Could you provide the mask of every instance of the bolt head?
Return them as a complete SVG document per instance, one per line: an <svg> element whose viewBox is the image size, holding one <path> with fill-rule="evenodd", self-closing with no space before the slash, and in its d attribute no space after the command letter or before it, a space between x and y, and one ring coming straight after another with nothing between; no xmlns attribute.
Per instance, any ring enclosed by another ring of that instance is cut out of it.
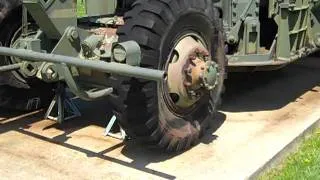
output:
<svg viewBox="0 0 320 180"><path fill-rule="evenodd" d="M195 91L191 90L190 92L189 90L189 94L192 96L196 96L196 95Z"/></svg>
<svg viewBox="0 0 320 180"><path fill-rule="evenodd" d="M75 30L73 30L71 34L71 36L73 39L77 39L79 36L78 32Z"/></svg>
<svg viewBox="0 0 320 180"><path fill-rule="evenodd" d="M41 71L41 74L45 81L46 80L53 81L58 79L58 75L59 76L57 71L54 65L48 64L46 64Z"/></svg>
<svg viewBox="0 0 320 180"><path fill-rule="evenodd" d="M185 80L184 82L183 82L185 86L191 86L192 85L191 82Z"/></svg>
<svg viewBox="0 0 320 180"><path fill-rule="evenodd" d="M194 60L196 59L196 55L193 54L189 56L189 60L193 61Z"/></svg>
<svg viewBox="0 0 320 180"><path fill-rule="evenodd" d="M52 79L56 78L57 74L56 73L52 68L48 68L46 72L46 75L48 79Z"/></svg>
<svg viewBox="0 0 320 180"><path fill-rule="evenodd" d="M55 72L50 68L48 68L46 72L48 74L53 74Z"/></svg>
<svg viewBox="0 0 320 180"><path fill-rule="evenodd" d="M231 34L228 38L229 43L233 43L232 44L236 42L236 40L234 36L232 35Z"/></svg>

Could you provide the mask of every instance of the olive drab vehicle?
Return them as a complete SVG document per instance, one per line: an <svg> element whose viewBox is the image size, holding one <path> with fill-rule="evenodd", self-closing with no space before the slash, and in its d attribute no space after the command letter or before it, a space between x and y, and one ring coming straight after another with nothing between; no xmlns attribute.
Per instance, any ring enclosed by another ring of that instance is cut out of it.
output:
<svg viewBox="0 0 320 180"><path fill-rule="evenodd" d="M210 121L214 121L227 71L247 71L274 70L318 51L320 47L320 0L85 0L85 15L81 16L77 13L77 0L0 0L0 73L0 106L25 110L31 110L48 106L57 91L67 89L81 99L90 101L107 96L112 105L112 110L122 127L129 136L150 147L154 147L168 151L181 151L187 149L196 143L208 127ZM60 114L64 109L59 107Z"/></svg>

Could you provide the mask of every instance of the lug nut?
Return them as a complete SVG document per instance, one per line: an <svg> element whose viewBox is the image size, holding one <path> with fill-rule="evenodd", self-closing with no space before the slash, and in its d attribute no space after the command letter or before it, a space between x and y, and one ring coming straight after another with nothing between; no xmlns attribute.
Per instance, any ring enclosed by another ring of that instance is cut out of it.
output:
<svg viewBox="0 0 320 180"><path fill-rule="evenodd" d="M185 81L183 82L185 86L191 86L191 82Z"/></svg>
<svg viewBox="0 0 320 180"><path fill-rule="evenodd" d="M203 79L204 77L204 73L202 71L199 76L200 79Z"/></svg>
<svg viewBox="0 0 320 180"><path fill-rule="evenodd" d="M190 55L189 58L191 61L195 60L196 58L196 56L194 55Z"/></svg>
<svg viewBox="0 0 320 180"><path fill-rule="evenodd" d="M195 91L191 90L190 92L189 90L190 95L192 96L196 96L196 95Z"/></svg>
<svg viewBox="0 0 320 180"><path fill-rule="evenodd" d="M192 68L191 67L187 67L189 68L184 69L184 73L189 74L189 76L192 72Z"/></svg>

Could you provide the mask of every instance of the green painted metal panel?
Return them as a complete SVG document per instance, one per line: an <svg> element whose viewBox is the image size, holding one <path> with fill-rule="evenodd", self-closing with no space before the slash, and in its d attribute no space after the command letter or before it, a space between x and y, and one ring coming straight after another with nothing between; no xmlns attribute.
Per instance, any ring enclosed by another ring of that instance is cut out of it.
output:
<svg viewBox="0 0 320 180"><path fill-rule="evenodd" d="M87 0L86 3L86 7L87 15L90 16L96 16L107 15L114 14L117 6L117 0Z"/></svg>
<svg viewBox="0 0 320 180"><path fill-rule="evenodd" d="M77 26L76 3L72 0L60 1L62 0L51 0L47 1L39 0L23 0L23 4L43 31L51 38L55 39L59 39L62 35L68 26Z"/></svg>

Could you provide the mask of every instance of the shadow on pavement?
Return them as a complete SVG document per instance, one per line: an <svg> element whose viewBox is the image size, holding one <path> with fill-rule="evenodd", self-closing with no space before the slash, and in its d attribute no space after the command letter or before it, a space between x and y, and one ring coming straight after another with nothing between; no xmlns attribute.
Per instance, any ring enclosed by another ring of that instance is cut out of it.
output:
<svg viewBox="0 0 320 180"><path fill-rule="evenodd" d="M106 125L107 121L100 121L106 117L105 111L103 111L99 108L92 112L94 112L94 115L89 112L85 113L81 118L74 119L70 121L66 121L65 123L61 124L56 123L52 125L43 128L43 131L54 128L64 131L65 132L61 135L56 136L52 138L46 137L30 131L27 131L31 124L35 123L41 119L45 113L41 112L28 116L24 116L21 118L16 118L17 113L8 111L9 110L0 109L0 117L5 117L6 121L7 120L14 117L15 120L0 124L0 135L7 132L11 131L15 131L34 138L48 142L83 153L87 155L87 157L93 157L98 158L115 163L128 167L136 169L162 178L171 179L175 179L175 176L171 175L141 166L137 167L135 163L131 163L112 157L105 155L107 153L114 150L119 148L125 145L123 142L116 144L100 152L94 152L79 146L74 145L66 143L71 133L79 130L87 126L92 125L97 125L103 127ZM134 146L134 141L129 143L131 147L140 148L139 146ZM94 106L98 104L92 103L90 104ZM102 115L103 118L96 118Z"/></svg>
<svg viewBox="0 0 320 180"><path fill-rule="evenodd" d="M309 91L313 91L312 89L320 84L320 58L311 57L290 65L279 70L266 72L240 73L230 73L227 81L226 82L226 92L223 97L223 104L221 110L228 112L245 112L256 111L273 110L281 108L292 102L296 101L300 96Z"/></svg>
<svg viewBox="0 0 320 180"><path fill-rule="evenodd" d="M100 152L94 152L85 148L67 143L67 140L72 137L71 133L75 132L90 125L94 125L102 127L106 126L107 122L104 120L106 116L111 118L111 114L106 114L106 109L108 109L108 104L104 102L96 102L92 103L87 103L83 104L82 108L85 107L85 112L83 112L83 116L61 124L56 123L43 127L42 130L45 131L53 128L54 129L62 130L64 133L60 135L50 138L28 130L31 125L42 119L44 112L40 111L36 113L32 113L28 116L26 115L19 118L15 116L20 114L17 112L10 112L0 108L0 117L5 117L5 119L15 118L15 120L3 123L0 124L0 134L10 131L15 131L23 134L32 137L77 151L81 152L87 155L87 157L93 157L120 164L121 165L139 170L162 178L171 179L175 179L175 176L152 169L146 167L148 164L158 162L165 161L179 155L179 153L173 153L171 154L148 149L138 144L134 140L130 140L116 144ZM215 140L217 136L213 134L223 123L226 117L223 113L218 113L217 118L212 124L211 127L201 140L199 143L203 143L208 144ZM121 147L124 146L121 153L134 161L128 162L106 155L105 154Z"/></svg>

